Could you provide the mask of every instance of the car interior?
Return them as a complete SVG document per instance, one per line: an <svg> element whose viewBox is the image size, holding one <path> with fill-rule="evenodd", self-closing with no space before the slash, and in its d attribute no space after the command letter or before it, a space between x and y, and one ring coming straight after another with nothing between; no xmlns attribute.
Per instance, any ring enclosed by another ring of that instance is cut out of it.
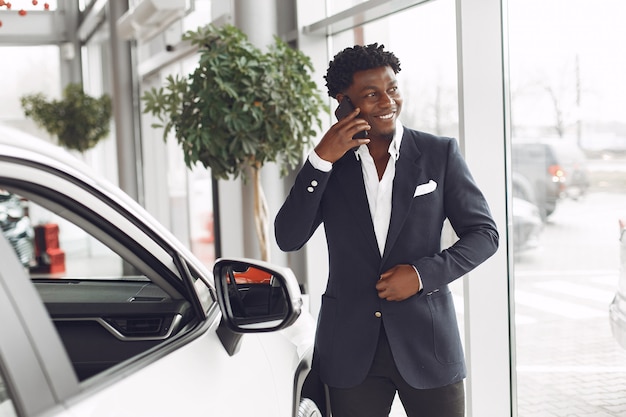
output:
<svg viewBox="0 0 626 417"><path fill-rule="evenodd" d="M193 317L189 302L185 300L173 300L159 288L149 281L130 281L121 277L119 282L112 280L100 281L84 280L77 278L68 279L49 278L32 280L53 321L71 360L79 380L84 380L149 349L178 333Z"/></svg>

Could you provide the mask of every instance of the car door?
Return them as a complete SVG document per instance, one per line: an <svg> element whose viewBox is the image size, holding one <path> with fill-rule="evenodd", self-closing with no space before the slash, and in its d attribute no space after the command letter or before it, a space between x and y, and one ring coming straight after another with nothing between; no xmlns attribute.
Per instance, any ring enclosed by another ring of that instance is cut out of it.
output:
<svg viewBox="0 0 626 417"><path fill-rule="evenodd" d="M291 413L290 393L286 390L284 399L279 398L276 379L282 377L284 381L291 382L294 374L277 374L266 358L276 353L265 351L270 344L264 344L262 339L272 336L250 335L242 338L236 355L230 355L218 335L221 323L217 303L212 303L203 322L198 324L196 330L185 333L178 340L147 342L155 344L111 366L93 372L93 365L85 366L91 359L102 358L103 351L98 350L97 344L104 344L107 351L116 351L120 345L111 343L104 337L98 323L82 313L83 309L72 311L74 318L60 317L63 309L69 308L62 291L54 290L57 306L44 286L66 285L74 280L62 278L52 284L37 277L34 287L15 258L12 268L2 267L2 287L11 289L11 295L2 294L2 335L0 357L3 363L11 364L6 368L11 387L10 392L15 393L14 406L20 416L38 415L44 409L48 415L71 416L106 416L213 415L250 415L285 416ZM287 365L284 370L294 369L298 359L294 351L282 348L281 360ZM77 340L76 332L82 333L84 351L72 346ZM5 260L12 249L3 239ZM72 297L88 295L71 290ZM52 305L43 308L40 298ZM121 343L143 343L130 340ZM44 291L36 291L43 283ZM56 329L51 324L50 313ZM3 302L10 299L17 303Z"/></svg>
<svg viewBox="0 0 626 417"><path fill-rule="evenodd" d="M177 241L137 206L110 186L59 160L26 150L4 147L0 143L0 188L16 195L28 205L29 215L36 219L36 260L26 269L15 258L11 269L0 264L0 293L12 303L2 303L3 318L0 331L11 336L0 338L0 368L14 408L20 416L38 415L43 409L49 416L138 416L179 415L288 416L294 413L294 379L301 360L296 347L280 333L237 335L223 325L210 273ZM6 242L0 254L6 260L13 249Z"/></svg>
<svg viewBox="0 0 626 417"><path fill-rule="evenodd" d="M96 380L110 379L125 363L156 360L147 353L181 334L192 333L190 329L219 318L219 310L212 294L208 271L184 276L179 269L186 256L153 228L115 196L98 187L94 180L69 170L57 161L46 162L25 154L9 156L6 150L0 159L0 187L26 203L29 215L44 223L35 227L47 236L34 238L37 256L27 268L3 260L2 283L9 303L3 303L3 318L6 332L22 331L25 335L14 334L2 338L1 359L5 366L7 392L11 392L13 405L20 415L35 415L43 408L48 411L60 407L61 402L83 391ZM28 381L21 383L25 376L42 375L42 382ZM59 232L70 236L59 245ZM61 367L66 374L51 373ZM5 249L2 260L11 258ZM43 395L45 386L51 395ZM30 355L38 360L25 360ZM163 352L172 349L164 345ZM39 387L31 393L30 387Z"/></svg>

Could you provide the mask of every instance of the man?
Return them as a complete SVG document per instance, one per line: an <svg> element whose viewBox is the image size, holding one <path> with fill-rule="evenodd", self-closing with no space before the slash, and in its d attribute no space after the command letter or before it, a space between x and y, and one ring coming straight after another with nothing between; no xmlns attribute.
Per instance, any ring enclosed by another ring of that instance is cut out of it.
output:
<svg viewBox="0 0 626 417"><path fill-rule="evenodd" d="M464 417L464 391L465 363L449 284L483 262L498 249L498 233L486 200L474 181L454 139L435 136L404 127L398 120L403 104L396 77L401 68L398 58L377 44L347 48L333 57L325 77L329 95L339 101L350 100L356 109L328 130L302 167L288 196L275 220L275 233L279 247L286 251L298 250L305 244L320 224L324 223L329 255L329 276L319 315L313 365L329 388L332 417L379 417L388 416L396 391L409 417ZM451 248L440 250L442 225L447 217L459 238ZM359 131L368 131L367 139L352 139Z"/></svg>

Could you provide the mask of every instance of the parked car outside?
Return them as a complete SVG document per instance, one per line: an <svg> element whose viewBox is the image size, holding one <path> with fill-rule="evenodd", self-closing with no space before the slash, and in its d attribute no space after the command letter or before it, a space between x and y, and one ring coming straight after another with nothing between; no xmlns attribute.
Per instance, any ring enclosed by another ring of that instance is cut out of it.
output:
<svg viewBox="0 0 626 417"><path fill-rule="evenodd" d="M564 139L551 139L547 140L533 139L512 139L512 171L526 178L531 187L532 195L525 195L524 199L533 202L539 207L542 218L546 219L555 211L558 201L563 198L568 198L578 199L586 193L590 185L586 156L577 144L572 141Z"/></svg>
<svg viewBox="0 0 626 417"><path fill-rule="evenodd" d="M321 416L308 382L315 322L303 308L298 282L290 269L250 259L219 259L211 273L190 251L131 198L90 171L88 167L62 149L21 132L0 126L0 188L26 201L32 221L45 232L38 250L51 252L49 268L25 268L4 236L0 236L0 387L0 413L1 417L150 416ZM324 408L325 397L316 398Z"/></svg>
<svg viewBox="0 0 626 417"><path fill-rule="evenodd" d="M614 298L609 307L609 314L612 333L617 342L626 350L626 218L619 220L619 242L620 264L617 290Z"/></svg>

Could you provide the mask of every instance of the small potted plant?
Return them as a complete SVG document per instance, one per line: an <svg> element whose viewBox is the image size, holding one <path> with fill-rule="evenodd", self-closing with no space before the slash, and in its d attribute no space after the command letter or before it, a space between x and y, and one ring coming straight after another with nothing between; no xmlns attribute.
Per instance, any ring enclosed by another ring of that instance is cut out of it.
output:
<svg viewBox="0 0 626 417"><path fill-rule="evenodd" d="M278 163L283 176L300 162L306 147L311 146L311 139L321 125L320 112L329 110L310 74L313 69L310 59L300 51L291 48L277 37L266 53L252 45L243 32L231 25L220 26L209 25L184 33L183 38L199 49L199 61L195 70L186 77L169 76L164 87L150 89L141 97L145 105L144 112L152 114L160 120L154 127L164 127L164 140L173 129L177 141L182 147L186 166L191 167L198 162L210 169L214 178L222 179L252 176L255 196L254 212L262 259L269 260L268 211L260 180L260 170L267 161Z"/></svg>
<svg viewBox="0 0 626 417"><path fill-rule="evenodd" d="M42 93L22 96L21 104L26 116L32 119L36 124L44 129L52 136L56 137L59 145L72 150L83 152L93 147L102 139L108 136L110 129L110 122L112 115L112 105L110 97L106 94L97 99L87 95L80 84L71 83L66 86L61 100L54 100L48 101Z"/></svg>

